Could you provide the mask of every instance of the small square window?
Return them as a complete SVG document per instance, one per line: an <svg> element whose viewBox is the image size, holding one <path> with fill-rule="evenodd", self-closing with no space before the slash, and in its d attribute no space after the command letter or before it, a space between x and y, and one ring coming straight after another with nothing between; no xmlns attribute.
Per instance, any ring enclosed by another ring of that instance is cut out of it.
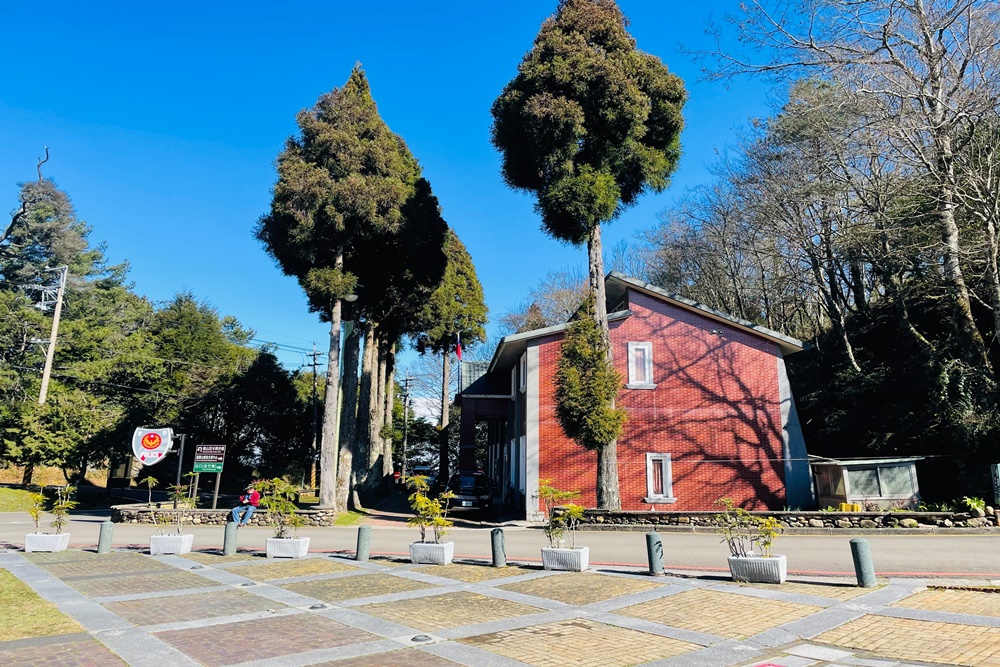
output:
<svg viewBox="0 0 1000 667"><path fill-rule="evenodd" d="M646 504L672 504L677 500L673 495L672 482L671 455L660 453L646 453L646 476L647 496L643 499Z"/></svg>
<svg viewBox="0 0 1000 667"><path fill-rule="evenodd" d="M653 376L652 344L648 342L629 342L627 346L628 352L628 380L627 389L651 389L656 387Z"/></svg>

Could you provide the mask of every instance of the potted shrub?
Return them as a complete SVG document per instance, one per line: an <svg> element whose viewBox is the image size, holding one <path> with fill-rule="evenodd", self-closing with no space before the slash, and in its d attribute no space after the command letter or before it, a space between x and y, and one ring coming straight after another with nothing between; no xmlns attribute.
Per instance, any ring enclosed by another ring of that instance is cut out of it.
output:
<svg viewBox="0 0 1000 667"><path fill-rule="evenodd" d="M56 487L56 496L50 512L55 518L49 525L55 529L55 533L41 533L39 529L39 523L44 510L45 496L41 493L35 493L31 494L32 505L29 509L29 515L33 520L35 527L35 533L25 535L25 552L59 552L68 548L70 534L61 532L67 522L68 512L77 506L77 502L71 498L76 489L74 486Z"/></svg>
<svg viewBox="0 0 1000 667"><path fill-rule="evenodd" d="M762 518L752 515L744 509L735 506L730 498L721 498L715 503L723 508L723 512L714 516L718 532L727 544L730 552L728 563L733 580L762 583L784 583L787 575L787 563L785 555L772 555L771 546L781 530L775 517Z"/></svg>
<svg viewBox="0 0 1000 667"><path fill-rule="evenodd" d="M562 491L552 487L550 479L539 480L539 497L545 507L547 523L543 530L549 541L549 547L541 549L543 566L547 570L564 570L582 572L589 567L589 547L576 547L575 542L575 532L584 510L582 506L565 502L578 496L580 491ZM570 547L564 547L566 533L569 533Z"/></svg>
<svg viewBox="0 0 1000 667"><path fill-rule="evenodd" d="M297 512L297 507L294 502L298 489L282 478L257 481L253 486L261 495L259 506L267 512L267 520L274 532L274 537L265 539L266 553L267 558L283 557L288 558L299 558L307 555L310 537L298 537L297 529L306 523Z"/></svg>
<svg viewBox="0 0 1000 667"><path fill-rule="evenodd" d="M421 541L409 543L411 563L447 564L452 561L454 554L454 542L440 542L447 529L454 524L447 518L450 499L454 497L453 493L446 491L434 498L429 497L429 484L427 476L417 475L406 478L406 486L414 491L408 498L415 515L408 520L408 525L418 527ZM427 540L427 529L432 529L433 541Z"/></svg>
<svg viewBox="0 0 1000 667"><path fill-rule="evenodd" d="M151 507L151 517L158 534L150 536L150 555L175 554L185 554L190 552L192 548L194 535L190 533L182 533L181 511L173 509L171 517L157 511ZM170 486L169 496L171 501L177 501L178 508L186 507L188 503L186 488L182 485Z"/></svg>

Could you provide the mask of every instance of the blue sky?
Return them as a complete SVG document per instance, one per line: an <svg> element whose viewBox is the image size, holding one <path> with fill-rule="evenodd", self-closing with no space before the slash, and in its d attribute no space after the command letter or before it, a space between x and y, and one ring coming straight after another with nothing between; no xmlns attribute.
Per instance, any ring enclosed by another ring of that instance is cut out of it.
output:
<svg viewBox="0 0 1000 667"><path fill-rule="evenodd" d="M259 339L280 343L279 357L289 369L305 364L306 356L292 348L325 347L329 329L310 313L295 281L282 275L251 234L255 222L267 209L275 176L273 162L286 137L295 132L294 114L346 80L356 61L364 66L382 117L408 143L440 201L444 216L470 250L493 317L514 305L550 270L586 264L585 249L564 246L543 234L530 196L507 189L499 175L499 156L489 143L490 105L512 76L543 20L555 10L556 0L511 0L501 3L379 1L371 2L60 2L10 2L0 5L0 63L0 200L10 210L16 209L17 183L35 178L36 157L49 145L52 159L42 168L72 197L80 217L93 226L92 242L106 242L111 261L129 260L136 291L159 303L186 289L257 331ZM605 229L605 248L652 226L685 189L707 181L707 169L750 117L767 114L769 94L762 83L746 80L725 84L699 82L700 66L681 54L679 46L706 47L705 22L737 10L739 1L620 0L640 49L655 54L685 80L689 92L681 165L668 192L648 196Z"/></svg>

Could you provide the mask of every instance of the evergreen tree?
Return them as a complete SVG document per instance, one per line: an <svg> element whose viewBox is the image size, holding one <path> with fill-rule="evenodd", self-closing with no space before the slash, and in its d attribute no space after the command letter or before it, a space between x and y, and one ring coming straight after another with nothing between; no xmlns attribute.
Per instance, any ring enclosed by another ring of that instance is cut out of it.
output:
<svg viewBox="0 0 1000 667"><path fill-rule="evenodd" d="M459 340L469 347L486 339L484 326L487 321L487 311L482 288L467 250L454 231L449 229L444 249L447 260L443 279L431 296L423 312L424 329L416 337L418 351L422 353L429 351L442 355L441 420L439 426L441 433L439 459L439 481L447 483L449 469L448 444L450 365L450 353Z"/></svg>
<svg viewBox="0 0 1000 667"><path fill-rule="evenodd" d="M609 342L600 226L611 221L647 190L661 191L666 187L680 156L681 109L686 96L681 79L671 74L657 57L638 51L627 29L627 20L613 0L560 0L556 14L544 23L531 50L521 62L517 74L493 105L492 143L503 153L502 175L509 186L534 193L545 231L559 240L576 245L588 244L589 284L595 302L594 317ZM604 443L597 475L598 507L609 509L620 508L615 441ZM606 346L609 361L612 347Z"/></svg>
<svg viewBox="0 0 1000 667"><path fill-rule="evenodd" d="M420 169L401 138L391 132L378 113L365 74L356 66L345 86L321 96L314 108L298 113L299 136L290 138L277 160L278 180L274 188L270 212L259 220L256 233L285 274L295 276L306 293L312 310L331 325L328 374L330 378L325 395L321 450L320 504L327 507L346 508L347 489L336 490L338 441L336 419L339 406L342 298L358 289L354 252L377 243L381 235L397 231L402 219L401 208L410 197Z"/></svg>

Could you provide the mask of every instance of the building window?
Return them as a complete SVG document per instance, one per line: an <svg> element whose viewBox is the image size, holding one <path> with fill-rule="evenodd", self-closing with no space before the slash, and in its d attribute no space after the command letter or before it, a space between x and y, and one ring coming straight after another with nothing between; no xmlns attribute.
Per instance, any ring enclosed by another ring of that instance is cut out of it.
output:
<svg viewBox="0 0 1000 667"><path fill-rule="evenodd" d="M655 388L653 376L652 344L648 342L629 342L627 346L628 352L628 380L627 389L650 389Z"/></svg>
<svg viewBox="0 0 1000 667"><path fill-rule="evenodd" d="M520 368L520 390L522 393L526 391L527 381L527 354L526 352L521 355L519 364Z"/></svg>
<svg viewBox="0 0 1000 667"><path fill-rule="evenodd" d="M644 502L650 504L671 504L676 502L672 489L671 455L659 453L646 453L646 475L647 497L644 498Z"/></svg>
<svg viewBox="0 0 1000 667"><path fill-rule="evenodd" d="M850 497L855 498L859 497L872 498L901 498L908 497L917 492L912 473L912 466L908 465L900 466L880 466L868 468L847 468L847 474L850 487Z"/></svg>

